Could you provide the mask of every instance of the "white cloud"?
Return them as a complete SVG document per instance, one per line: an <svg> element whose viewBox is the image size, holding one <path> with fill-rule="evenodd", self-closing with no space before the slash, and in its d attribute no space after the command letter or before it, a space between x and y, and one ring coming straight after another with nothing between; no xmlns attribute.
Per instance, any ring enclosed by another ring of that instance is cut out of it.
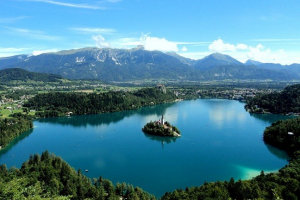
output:
<svg viewBox="0 0 300 200"><path fill-rule="evenodd" d="M148 35L143 35L139 38L121 38L108 41L106 41L104 37L100 34L91 38L96 42L96 46L98 47L102 47L123 48L132 48L138 46L143 46L145 50L153 51L156 50L166 52L178 52L179 50L178 44L175 42L170 41L164 38L154 37L152 37Z"/></svg>
<svg viewBox="0 0 300 200"><path fill-rule="evenodd" d="M136 45L143 45L146 50L157 50L167 52L171 52L188 51L188 49L186 45L199 46L204 46L210 43L206 42L186 42L170 41L165 38L153 37L152 37L148 35L142 35L139 39L139 41L137 41L131 40L131 44ZM129 41L129 43L126 44L130 44L130 40L126 39ZM186 46L181 46L184 45Z"/></svg>
<svg viewBox="0 0 300 200"><path fill-rule="evenodd" d="M123 1L121 0L106 0L107 2L112 3L117 3Z"/></svg>
<svg viewBox="0 0 300 200"><path fill-rule="evenodd" d="M210 44L212 42L205 42L201 41L203 42L176 42L176 44L180 45L184 45L199 46L206 46Z"/></svg>
<svg viewBox="0 0 300 200"><path fill-rule="evenodd" d="M300 38L263 38L259 39L254 39L250 41L258 42L262 42L275 43L279 43L294 42L292 43L296 42L300 42Z"/></svg>
<svg viewBox="0 0 300 200"><path fill-rule="evenodd" d="M142 45L139 38L121 38L116 40L115 40L112 42L115 46L123 48L130 48L140 45Z"/></svg>
<svg viewBox="0 0 300 200"><path fill-rule="evenodd" d="M287 51L283 49L276 50L272 50L261 45L257 45L256 47L250 47L249 50L246 55L241 55L237 58L241 60L245 60L250 59L266 63L274 63L287 64L300 63L300 59L299 54L300 56L300 51Z"/></svg>
<svg viewBox="0 0 300 200"><path fill-rule="evenodd" d="M188 50L189 49L185 46L184 45L181 49L182 52L187 52Z"/></svg>
<svg viewBox="0 0 300 200"><path fill-rule="evenodd" d="M33 30L21 28L5 27L6 29L10 31L14 34L18 34L23 36L30 37L34 39L45 40L59 40L60 38L61 37L50 35L42 31L38 30Z"/></svg>
<svg viewBox="0 0 300 200"><path fill-rule="evenodd" d="M244 50L248 49L248 45L244 44L237 44L236 47L237 50Z"/></svg>
<svg viewBox="0 0 300 200"><path fill-rule="evenodd" d="M169 41L164 38L153 37L146 35L145 35L140 38L140 40L141 44L139 45L143 45L145 49L150 51L157 50L167 52L178 52L179 50L176 42Z"/></svg>
<svg viewBox="0 0 300 200"><path fill-rule="evenodd" d="M143 46L145 50L153 51L156 50L166 52L178 52L179 50L178 44L176 42L170 41L164 38L154 37L152 37L148 35L143 35L139 38L122 38L118 41L114 42L117 44L122 47L127 47L129 48L137 46Z"/></svg>
<svg viewBox="0 0 300 200"><path fill-rule="evenodd" d="M17 52L21 52L27 49L25 48L1 48L0 46L0 53L8 53Z"/></svg>
<svg viewBox="0 0 300 200"><path fill-rule="evenodd" d="M100 48L107 48L111 46L105 39L102 35L94 35L96 36L92 36L92 38L95 42L97 47Z"/></svg>
<svg viewBox="0 0 300 200"><path fill-rule="evenodd" d="M116 32L116 30L115 29L105 28L100 28L84 27L73 27L75 28L70 28L71 30L76 31L81 33L90 34L111 34Z"/></svg>
<svg viewBox="0 0 300 200"><path fill-rule="evenodd" d="M13 23L26 18L28 17L24 16L19 16L17 17L12 17L4 18L0 18L0 23Z"/></svg>
<svg viewBox="0 0 300 200"><path fill-rule="evenodd" d="M225 53L243 62L244 62L249 59L250 59L266 63L276 63L285 64L300 63L300 51L289 51L289 52L283 49L276 50L272 50L269 48L267 48L261 44L260 43L255 46L251 46L246 44L234 44L226 43L221 39L220 39L213 41L209 46L209 50L213 52L216 52ZM283 41L281 40L277 39L279 40L277 41ZM269 41L273 41L275 40L271 40Z"/></svg>
<svg viewBox="0 0 300 200"><path fill-rule="evenodd" d="M50 49L38 50L34 50L31 48L6 48L0 47L0 57L7 57L17 55L24 54L36 56L45 53L56 52L60 50L56 49Z"/></svg>
<svg viewBox="0 0 300 200"><path fill-rule="evenodd" d="M225 52L229 51L229 52L231 51L244 50L248 49L248 46L245 44L241 44L233 45L235 44L225 43L222 39L218 39L214 41L209 45L209 49L210 51L219 52Z"/></svg>
<svg viewBox="0 0 300 200"><path fill-rule="evenodd" d="M83 4L69 3L57 1L51 0L26 0L28 1L35 2L39 2L51 4L61 6L68 7L79 8L88 9L92 9L97 10L102 9L102 10L106 8L104 7L100 7L95 5Z"/></svg>
<svg viewBox="0 0 300 200"><path fill-rule="evenodd" d="M36 56L41 54L48 53L56 52L59 50L55 49L48 49L44 50L34 50L32 53L33 56Z"/></svg>
<svg viewBox="0 0 300 200"><path fill-rule="evenodd" d="M12 47L8 48L0 47L0 57L6 57L15 55L20 54L21 54L25 51L29 49L25 48L14 48Z"/></svg>
<svg viewBox="0 0 300 200"><path fill-rule="evenodd" d="M229 51L233 51L235 50L235 46L231 44L227 43L224 43L222 39L220 39L213 41L209 46L209 50L219 52Z"/></svg>

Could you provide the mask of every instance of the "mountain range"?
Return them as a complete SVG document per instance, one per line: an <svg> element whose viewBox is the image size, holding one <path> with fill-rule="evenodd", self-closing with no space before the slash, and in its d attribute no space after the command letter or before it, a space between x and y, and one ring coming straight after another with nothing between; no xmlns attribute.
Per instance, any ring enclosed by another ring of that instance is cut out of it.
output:
<svg viewBox="0 0 300 200"><path fill-rule="evenodd" d="M197 81L220 80L226 80L230 79L237 80L300 80L300 64L284 65L269 63L262 63L252 60L248 60L245 64L227 55L215 53L198 60L194 60L183 57L175 53L166 53L158 51L148 51L141 48L128 49L92 48L81 48L83 49L67 50L54 53L49 53L41 54L36 56L22 55L0 58L0 69L13 68L19 68L34 72L57 74L70 79L94 79L106 81L124 81L143 80L147 79L152 80L162 80Z"/></svg>

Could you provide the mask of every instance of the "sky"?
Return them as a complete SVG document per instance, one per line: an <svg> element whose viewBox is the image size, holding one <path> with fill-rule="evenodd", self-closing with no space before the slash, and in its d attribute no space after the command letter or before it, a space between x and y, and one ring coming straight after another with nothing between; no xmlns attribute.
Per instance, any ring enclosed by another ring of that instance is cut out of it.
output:
<svg viewBox="0 0 300 200"><path fill-rule="evenodd" d="M300 0L295 0L0 0L0 57L4 57L21 54L37 55L47 52L87 47L112 48L133 48L142 44L146 50L158 50L166 52L175 52L183 56L195 59L199 59L216 52L229 55L243 62L249 59L265 62L269 62L285 64L300 63Z"/></svg>

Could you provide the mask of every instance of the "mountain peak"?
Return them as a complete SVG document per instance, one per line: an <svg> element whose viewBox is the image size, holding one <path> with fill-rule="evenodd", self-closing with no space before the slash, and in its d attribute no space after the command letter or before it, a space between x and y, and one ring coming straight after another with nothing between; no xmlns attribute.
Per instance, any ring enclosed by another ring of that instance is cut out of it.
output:
<svg viewBox="0 0 300 200"><path fill-rule="evenodd" d="M259 65L264 63L261 63L261 62L250 59L246 61L245 64L246 65Z"/></svg>
<svg viewBox="0 0 300 200"><path fill-rule="evenodd" d="M207 58L205 59L210 59L212 58L218 60L229 61L240 62L230 56L225 54L217 53L213 53L209 55L204 58L204 59Z"/></svg>
<svg viewBox="0 0 300 200"><path fill-rule="evenodd" d="M204 57L204 58L197 61L196 66L202 68L208 68L212 66L218 66L237 65L243 65L242 63L235 59L230 56L224 54L218 53L214 53Z"/></svg>
<svg viewBox="0 0 300 200"><path fill-rule="evenodd" d="M17 67L31 71L46 73L58 74L70 79L95 79L107 81L121 81L144 80L148 79L159 80L163 79L170 80L205 80L240 79L254 79L293 80L298 80L300 76L299 67L295 66L289 67L284 67L279 65L264 63L258 67L248 66L229 56L219 53L213 53L200 60L192 60L181 56L175 53L143 50L141 46L139 48L129 49L96 48L94 47L69 50L52 53L47 53L40 55L28 57L26 56L17 56L0 59L0 69ZM285 68L285 71L277 71Z"/></svg>

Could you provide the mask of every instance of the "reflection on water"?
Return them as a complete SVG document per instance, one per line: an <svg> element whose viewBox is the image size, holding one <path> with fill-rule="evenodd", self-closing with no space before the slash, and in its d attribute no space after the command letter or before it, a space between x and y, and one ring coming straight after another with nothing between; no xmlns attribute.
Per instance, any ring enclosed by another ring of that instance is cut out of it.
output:
<svg viewBox="0 0 300 200"><path fill-rule="evenodd" d="M165 144L175 143L178 138L179 137L166 137L156 136L145 133L144 132L145 137L151 140L156 141L160 143L161 143L162 147L163 149Z"/></svg>
<svg viewBox="0 0 300 200"><path fill-rule="evenodd" d="M229 101L221 99L218 99L206 102L205 102L207 105L211 107L209 114L210 119L215 122L216 125L221 129L225 123L229 123L233 121L238 121L241 123L245 122L245 121L247 117L247 113L245 112L240 112L240 110L236 110L235 108L236 104L235 105L234 101Z"/></svg>
<svg viewBox="0 0 300 200"><path fill-rule="evenodd" d="M280 115L276 114L258 114L250 113L251 116L256 118L257 119L261 120L265 122L267 122L271 124L279 120L281 120L295 118L295 116Z"/></svg>
<svg viewBox="0 0 300 200"><path fill-rule="evenodd" d="M144 107L137 110L132 110L120 112L109 113L105 113L97 115L85 115L79 116L65 117L53 118L41 119L37 120L38 122L55 124L66 125L70 125L76 127L85 127L89 125L91 126L108 125L112 123L116 123L120 121L133 115L138 115L142 116L155 115L160 116L166 112L167 108L168 108L174 104L175 103L170 103L166 104L162 104L155 106Z"/></svg>
<svg viewBox="0 0 300 200"><path fill-rule="evenodd" d="M286 152L279 149L270 145L266 144L265 144L267 148L271 153L279 158L283 159L284 160L288 160L289 158L288 154Z"/></svg>
<svg viewBox="0 0 300 200"><path fill-rule="evenodd" d="M267 171L277 170L286 164L288 159L282 151L264 144L262 137L265 127L277 120L285 118L285 116L275 115L251 115L245 111L244 104L237 101L223 100L207 100L184 101L172 104L165 104L129 111L96 115L77 116L46 119L41 119L34 122L36 128L20 137L8 148L0 153L0 164L5 164L9 167L13 166L20 167L22 163L28 159L31 154L40 153L46 150L60 156L76 169L90 169L86 175L92 178L102 176L115 182L127 182L140 187L160 197L164 192L189 186L200 185L206 181L229 180L232 176L236 179L253 177L262 170ZM181 138L170 138L147 135L142 132L142 127L149 121L157 120L163 113L165 118L181 130L182 134Z"/></svg>
<svg viewBox="0 0 300 200"><path fill-rule="evenodd" d="M11 142L9 145L4 148L0 150L0 158L1 156L1 155L6 153L12 148L24 139L30 135L33 131L33 129L30 130L22 134Z"/></svg>

